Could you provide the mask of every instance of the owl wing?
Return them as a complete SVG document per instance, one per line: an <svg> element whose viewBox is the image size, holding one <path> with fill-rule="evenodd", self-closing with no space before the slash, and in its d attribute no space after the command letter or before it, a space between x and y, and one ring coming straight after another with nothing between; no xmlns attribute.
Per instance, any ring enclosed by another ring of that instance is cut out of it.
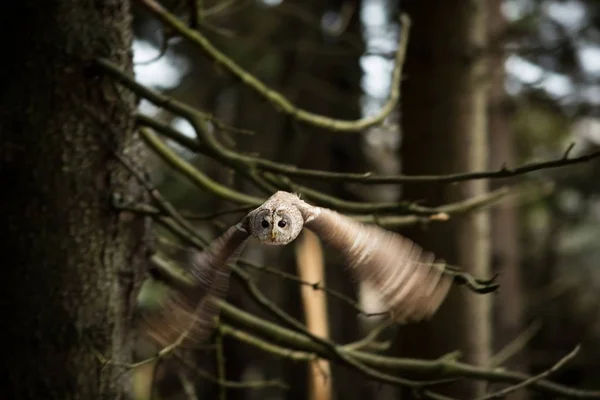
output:
<svg viewBox="0 0 600 400"><path fill-rule="evenodd" d="M192 285L172 285L173 292L159 312L154 312L143 317L149 334L159 345L166 346L170 345L181 338L186 342L200 342L205 340L212 332L215 326L215 317L219 314L220 310L217 300L226 298L229 286L230 270L229 264L235 262L239 256L249 236L245 221L231 227L219 237L213 241L207 250L201 252L193 251L190 257Z"/></svg>
<svg viewBox="0 0 600 400"><path fill-rule="evenodd" d="M370 283L386 304L394 320L399 322L418 321L431 317L439 307L450 289L452 281L435 262L434 255L424 251L410 240L400 235L377 226L364 224L331 210L318 207L308 206L304 203L302 212L305 217L305 227L317 234L326 244L342 253L349 266L357 275L359 279Z"/></svg>

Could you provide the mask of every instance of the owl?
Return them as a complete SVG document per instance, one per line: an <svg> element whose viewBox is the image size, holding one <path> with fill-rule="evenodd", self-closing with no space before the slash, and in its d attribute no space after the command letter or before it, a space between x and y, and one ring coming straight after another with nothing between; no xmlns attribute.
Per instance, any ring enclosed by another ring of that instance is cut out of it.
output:
<svg viewBox="0 0 600 400"><path fill-rule="evenodd" d="M247 240L252 236L265 245L286 245L294 241L304 228L311 230L328 246L342 255L348 267L360 281L369 283L375 289L388 309L392 318L398 323L415 322L431 317L442 303L452 284L452 278L444 273L431 253L425 252L417 245L405 237L377 226L362 223L329 209L310 205L295 194L279 191L259 207L250 212L237 224L231 227L211 244L207 250L192 255L191 273L194 284L187 287L180 287L160 315L148 319L151 334L160 344L167 345L189 332L196 340L203 340L212 332L215 317L220 313L215 299L226 297L230 271L228 265L236 260Z"/></svg>

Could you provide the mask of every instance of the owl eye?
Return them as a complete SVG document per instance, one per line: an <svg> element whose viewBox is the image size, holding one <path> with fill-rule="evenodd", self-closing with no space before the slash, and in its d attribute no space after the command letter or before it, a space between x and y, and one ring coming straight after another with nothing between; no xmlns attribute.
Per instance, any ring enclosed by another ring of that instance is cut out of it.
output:
<svg viewBox="0 0 600 400"><path fill-rule="evenodd" d="M284 228L287 224L288 223L284 220L280 220L278 223L278 225L280 228Z"/></svg>
<svg viewBox="0 0 600 400"><path fill-rule="evenodd" d="M264 228L268 228L269 226L269 222L267 220L263 220L261 223L262 227Z"/></svg>

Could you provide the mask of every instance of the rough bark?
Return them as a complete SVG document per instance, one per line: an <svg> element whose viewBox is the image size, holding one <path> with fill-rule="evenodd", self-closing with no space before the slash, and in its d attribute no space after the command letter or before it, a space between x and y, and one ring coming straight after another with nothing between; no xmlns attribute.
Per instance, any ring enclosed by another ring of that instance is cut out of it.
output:
<svg viewBox="0 0 600 400"><path fill-rule="evenodd" d="M144 193L114 156L115 150L140 163L141 151L132 130L133 96L119 89L92 66L91 61L97 57L106 57L131 71L131 36L129 1L62 0L10 2L0 15L2 33L0 37L3 59L0 69L0 179L2 185L0 244L3 253L2 302L7 320L3 328L6 349L0 361L0 374L3 382L2 397L16 399L124 399L127 391L130 374L121 367L102 366L92 349L115 361L130 362L132 341L131 317L146 250L147 221L140 217L116 211L111 205L112 193L119 192L140 200ZM98 122L110 122L110 128Z"/></svg>
<svg viewBox="0 0 600 400"><path fill-rule="evenodd" d="M403 9L414 19L409 45L402 94L403 143L402 148L403 172L407 174L443 174L452 172L482 170L487 168L486 82L484 76L482 50L486 43L486 1L441 0L432 2L408 1L402 2ZM400 329L402 356L438 357L448 352L460 350L465 361L480 365L486 364L490 356L491 339L490 320L490 297L476 295L462 288L454 288L437 314L430 322ZM445 223L431 225L427 230L419 228L405 232L416 241L453 265L458 265L476 276L489 276L489 217L485 211L462 217L456 217ZM438 204L480 195L488 189L484 180L453 185L406 185L404 192L405 199L422 201L427 204ZM481 393L485 385L461 383L444 393L460 398L471 398Z"/></svg>

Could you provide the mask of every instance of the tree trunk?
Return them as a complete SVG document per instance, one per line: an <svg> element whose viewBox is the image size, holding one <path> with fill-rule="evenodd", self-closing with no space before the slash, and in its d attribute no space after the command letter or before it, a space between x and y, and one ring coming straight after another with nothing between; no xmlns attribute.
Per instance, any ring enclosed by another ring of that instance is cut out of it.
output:
<svg viewBox="0 0 600 400"><path fill-rule="evenodd" d="M1 389L3 399L124 399L128 390L130 374L121 367L101 365L95 351L116 362L130 363L132 335L130 328L133 308L146 254L147 222L144 218L115 210L111 205L112 193L119 192L140 201L145 194L113 155L118 152L137 162L141 160L141 150L132 131L133 96L118 88L91 66L95 57L106 57L131 72L131 35L129 1L66 0L10 2L1 14L3 60L0 75L0 179L3 189L0 213L4 218L0 230L3 259L2 300L6 316L14 316L3 326L6 348L0 363L0 373L6 386Z"/></svg>
<svg viewBox="0 0 600 400"><path fill-rule="evenodd" d="M519 211L517 203L507 200L491 211L492 230L491 228L493 270L499 273L500 289L495 299L494 315L495 334L494 347L497 354L506 354L506 346L521 336L524 330L524 293L520 262ZM502 33L506 28L506 22L501 11L502 0L495 0L491 3L488 27L492 52L490 67L489 128L490 142L490 168L494 170L501 168L504 164L509 166L515 165L517 158L515 154L514 135L509 123L510 119L507 103L508 99L504 87L505 73L504 69L505 55L503 51ZM525 348L521 348L501 365L511 370L527 372L527 357ZM510 400L523 400L529 398L526 390L510 393L506 398ZM492 189L506 184L505 180L495 180L491 182Z"/></svg>
<svg viewBox="0 0 600 400"><path fill-rule="evenodd" d="M487 169L486 83L484 76L482 50L486 43L486 1L441 0L432 2L406 1L402 3L404 10L414 19L409 45L402 93L403 147L403 172L407 174L443 174ZM434 358L455 350L461 351L464 361L478 365L487 365L490 356L491 340L490 319L490 297L473 294L463 287L455 287L432 321L402 328L400 332L402 355ZM453 218L449 222L432 224L427 230L417 228L405 231L415 241L453 265L457 265L474 275L484 277L489 276L489 216L485 211ZM488 189L485 181L473 181L456 185L418 184L405 186L404 199L421 201L430 205L440 204L480 195ZM459 398L471 398L482 393L485 385L461 383L444 393Z"/></svg>

